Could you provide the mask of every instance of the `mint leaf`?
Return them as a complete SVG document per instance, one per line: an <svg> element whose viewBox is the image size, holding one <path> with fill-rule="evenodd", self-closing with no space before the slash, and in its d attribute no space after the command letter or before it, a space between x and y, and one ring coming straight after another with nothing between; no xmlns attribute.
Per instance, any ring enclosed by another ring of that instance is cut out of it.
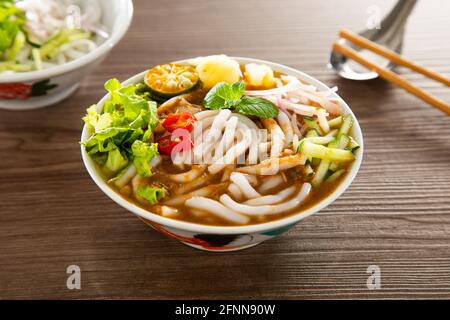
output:
<svg viewBox="0 0 450 320"><path fill-rule="evenodd" d="M205 97L204 102L205 107L213 110L225 108L230 108L234 107L240 103L240 100L243 95L245 91L245 85L243 81L239 81L231 85L224 82L219 83L212 88Z"/></svg>
<svg viewBox="0 0 450 320"><path fill-rule="evenodd" d="M235 108L236 112L246 115L252 116L256 116L262 119L273 118L277 117L279 111L277 107L271 102L265 99L256 97L244 96L241 100L239 104Z"/></svg>
<svg viewBox="0 0 450 320"><path fill-rule="evenodd" d="M266 99L255 97L243 96L245 91L245 84L243 81L239 81L230 85L224 82L219 83L211 89L205 97L204 102L205 107L214 110L225 108L234 108L236 112L246 115L252 116L256 116L263 119L276 117L278 114L278 108L272 103Z"/></svg>

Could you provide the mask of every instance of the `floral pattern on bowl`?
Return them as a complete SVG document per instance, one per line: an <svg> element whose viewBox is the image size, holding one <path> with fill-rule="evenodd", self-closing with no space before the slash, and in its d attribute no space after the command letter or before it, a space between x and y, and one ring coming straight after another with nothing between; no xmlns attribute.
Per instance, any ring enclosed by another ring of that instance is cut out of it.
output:
<svg viewBox="0 0 450 320"><path fill-rule="evenodd" d="M142 221L157 231L173 239L177 240L186 245L199 249L207 251L217 252L236 251L254 246L264 241L284 233L291 229L295 224L290 225L268 231L259 233L237 234L205 234L186 231L164 226L144 218L140 217Z"/></svg>
<svg viewBox="0 0 450 320"><path fill-rule="evenodd" d="M25 100L33 97L46 95L50 90L55 89L59 85L51 83L50 79L40 81L31 84L27 83L0 83L0 99L13 100Z"/></svg>

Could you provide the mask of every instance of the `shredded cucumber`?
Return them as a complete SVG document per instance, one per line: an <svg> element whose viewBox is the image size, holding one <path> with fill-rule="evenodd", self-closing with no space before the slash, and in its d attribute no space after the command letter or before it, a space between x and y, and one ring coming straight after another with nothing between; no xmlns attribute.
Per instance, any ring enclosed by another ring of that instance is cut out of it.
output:
<svg viewBox="0 0 450 320"><path fill-rule="evenodd" d="M318 133L315 129L310 129L306 134L306 136L305 137L309 139L310 138L318 138L320 137ZM313 159L312 157L308 157L308 160L315 166L319 164L320 160L318 159ZM298 146L297 151L298 152L300 152ZM300 147L300 142L299 145Z"/></svg>
<svg viewBox="0 0 450 320"><path fill-rule="evenodd" d="M338 148L341 149L345 149L349 144L350 140L349 136L345 135L343 135L339 137Z"/></svg>
<svg viewBox="0 0 450 320"><path fill-rule="evenodd" d="M326 145L335 140L335 138L331 136L329 137L311 137L305 138L309 141L313 143L322 145Z"/></svg>
<svg viewBox="0 0 450 320"><path fill-rule="evenodd" d="M320 136L318 132L314 129L309 129L311 130L308 130L305 136L307 138L315 137L319 137Z"/></svg>
<svg viewBox="0 0 450 320"><path fill-rule="evenodd" d="M307 117L305 115L304 119L304 123L305 122L309 129L313 129L317 131L320 134L318 135L323 135L322 129L321 129L319 125L313 118Z"/></svg>
<svg viewBox="0 0 450 320"><path fill-rule="evenodd" d="M344 149L349 145L350 139L347 135L342 135L341 137L337 138L332 142L329 144L328 145L329 148L342 149ZM339 169L340 165L340 164L336 162L332 162L330 165L329 170L334 172L335 171Z"/></svg>
<svg viewBox="0 0 450 320"><path fill-rule="evenodd" d="M342 123L342 116L338 116L340 117L337 117L333 119L328 121L328 124L330 128L339 127Z"/></svg>
<svg viewBox="0 0 450 320"><path fill-rule="evenodd" d="M342 168L342 162L355 160L354 151L358 149L359 145L349 134L353 124L353 120L351 115L343 115L327 121L328 127L332 129L324 135L324 130L314 118L310 117L304 117L304 121L309 130L307 132L304 139L299 142L298 151L307 156L308 162L305 167L306 176L313 177L311 181L312 186L316 188L325 182L330 183L339 179L346 172L346 168Z"/></svg>
<svg viewBox="0 0 450 320"><path fill-rule="evenodd" d="M54 34L49 41L42 45L39 50L40 50L41 57L48 57L53 60L59 52L59 48L63 45L72 41L81 39L85 39L90 38L90 33L74 29L62 29Z"/></svg>
<svg viewBox="0 0 450 320"><path fill-rule="evenodd" d="M344 116L343 117L343 122L341 128L339 129L338 136L339 137L343 135L348 135L349 132L353 124L353 120L351 115L346 115Z"/></svg>
<svg viewBox="0 0 450 320"><path fill-rule="evenodd" d="M36 70L40 70L43 69L42 61L39 49L35 48L33 48L32 51L32 55L35 65Z"/></svg>
<svg viewBox="0 0 450 320"><path fill-rule="evenodd" d="M315 167L319 166L321 159L317 158L311 158L311 165Z"/></svg>
<svg viewBox="0 0 450 320"><path fill-rule="evenodd" d="M17 55L24 46L26 42L26 38L23 32L21 31L19 31L16 36L13 43L12 47L11 47L7 56L7 60L12 61L14 61L15 60Z"/></svg>
<svg viewBox="0 0 450 320"><path fill-rule="evenodd" d="M312 165L308 164L305 166L305 170L306 176L310 177L310 176L314 175L314 171L311 166Z"/></svg>
<svg viewBox="0 0 450 320"><path fill-rule="evenodd" d="M5 71L28 72L27 71L32 71L32 66L30 65L14 63L15 62L6 61L8 62L0 62L0 72Z"/></svg>
<svg viewBox="0 0 450 320"><path fill-rule="evenodd" d="M338 129L334 129L332 130L328 133L324 136L326 137L335 137L337 135L338 131Z"/></svg>
<svg viewBox="0 0 450 320"><path fill-rule="evenodd" d="M350 141L349 137L345 135L344 135L335 139L328 144L328 146L329 148L342 149L346 148Z"/></svg>
<svg viewBox="0 0 450 320"><path fill-rule="evenodd" d="M319 165L317 169L313 179L311 181L312 186L314 187L318 187L322 183L326 176L328 172L329 164L330 166L330 161L328 160L321 160Z"/></svg>
<svg viewBox="0 0 450 320"><path fill-rule="evenodd" d="M350 142L349 140L348 148L354 153L356 150L360 148L360 145L350 136L349 135Z"/></svg>
<svg viewBox="0 0 450 320"><path fill-rule="evenodd" d="M354 155L351 151L325 147L325 146L320 145L312 143L305 139L299 144L299 151L303 153L309 157L318 158L323 160L338 161L348 161L356 159Z"/></svg>
<svg viewBox="0 0 450 320"><path fill-rule="evenodd" d="M335 181L339 178L344 174L346 170L344 169L340 169L329 176L325 181L326 183L330 183Z"/></svg>

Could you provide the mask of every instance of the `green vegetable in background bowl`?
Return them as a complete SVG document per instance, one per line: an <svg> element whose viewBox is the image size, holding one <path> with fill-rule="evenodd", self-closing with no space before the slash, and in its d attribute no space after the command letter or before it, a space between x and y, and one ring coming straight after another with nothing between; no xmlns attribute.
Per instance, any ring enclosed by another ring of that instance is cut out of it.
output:
<svg viewBox="0 0 450 320"><path fill-rule="evenodd" d="M74 60L96 49L98 45L108 34L101 25L100 15L87 14L80 20L78 26L67 23L67 4L59 0L23 0L19 1L9 0L0 0L0 72L26 72L36 70L42 70ZM84 12L101 11L97 0L85 2L83 8Z"/></svg>
<svg viewBox="0 0 450 320"><path fill-rule="evenodd" d="M132 20L133 12L133 4L131 0L0 0L0 109L5 109L18 111L34 109L56 104L76 91L84 77L95 69L126 33Z"/></svg>

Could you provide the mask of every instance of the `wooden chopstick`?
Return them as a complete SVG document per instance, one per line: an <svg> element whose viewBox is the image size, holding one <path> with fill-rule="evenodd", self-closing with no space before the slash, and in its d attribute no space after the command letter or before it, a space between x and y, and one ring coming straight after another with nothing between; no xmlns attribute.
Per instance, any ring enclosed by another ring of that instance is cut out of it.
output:
<svg viewBox="0 0 450 320"><path fill-rule="evenodd" d="M367 68L377 73L384 79L397 85L419 98L433 106L450 115L450 105L444 101L428 93L417 86L399 76L399 75L392 71L379 65L371 60L365 57L360 54L355 50L340 43L336 41L333 44L333 49L338 52L350 59L355 61Z"/></svg>
<svg viewBox="0 0 450 320"><path fill-rule="evenodd" d="M406 67L412 70L422 74L430 78L440 82L450 87L450 78L443 75L434 71L424 67L405 57L389 49L384 47L361 36L346 29L342 29L339 34L339 36L353 43L362 48L370 50L388 59L397 65L401 65Z"/></svg>

